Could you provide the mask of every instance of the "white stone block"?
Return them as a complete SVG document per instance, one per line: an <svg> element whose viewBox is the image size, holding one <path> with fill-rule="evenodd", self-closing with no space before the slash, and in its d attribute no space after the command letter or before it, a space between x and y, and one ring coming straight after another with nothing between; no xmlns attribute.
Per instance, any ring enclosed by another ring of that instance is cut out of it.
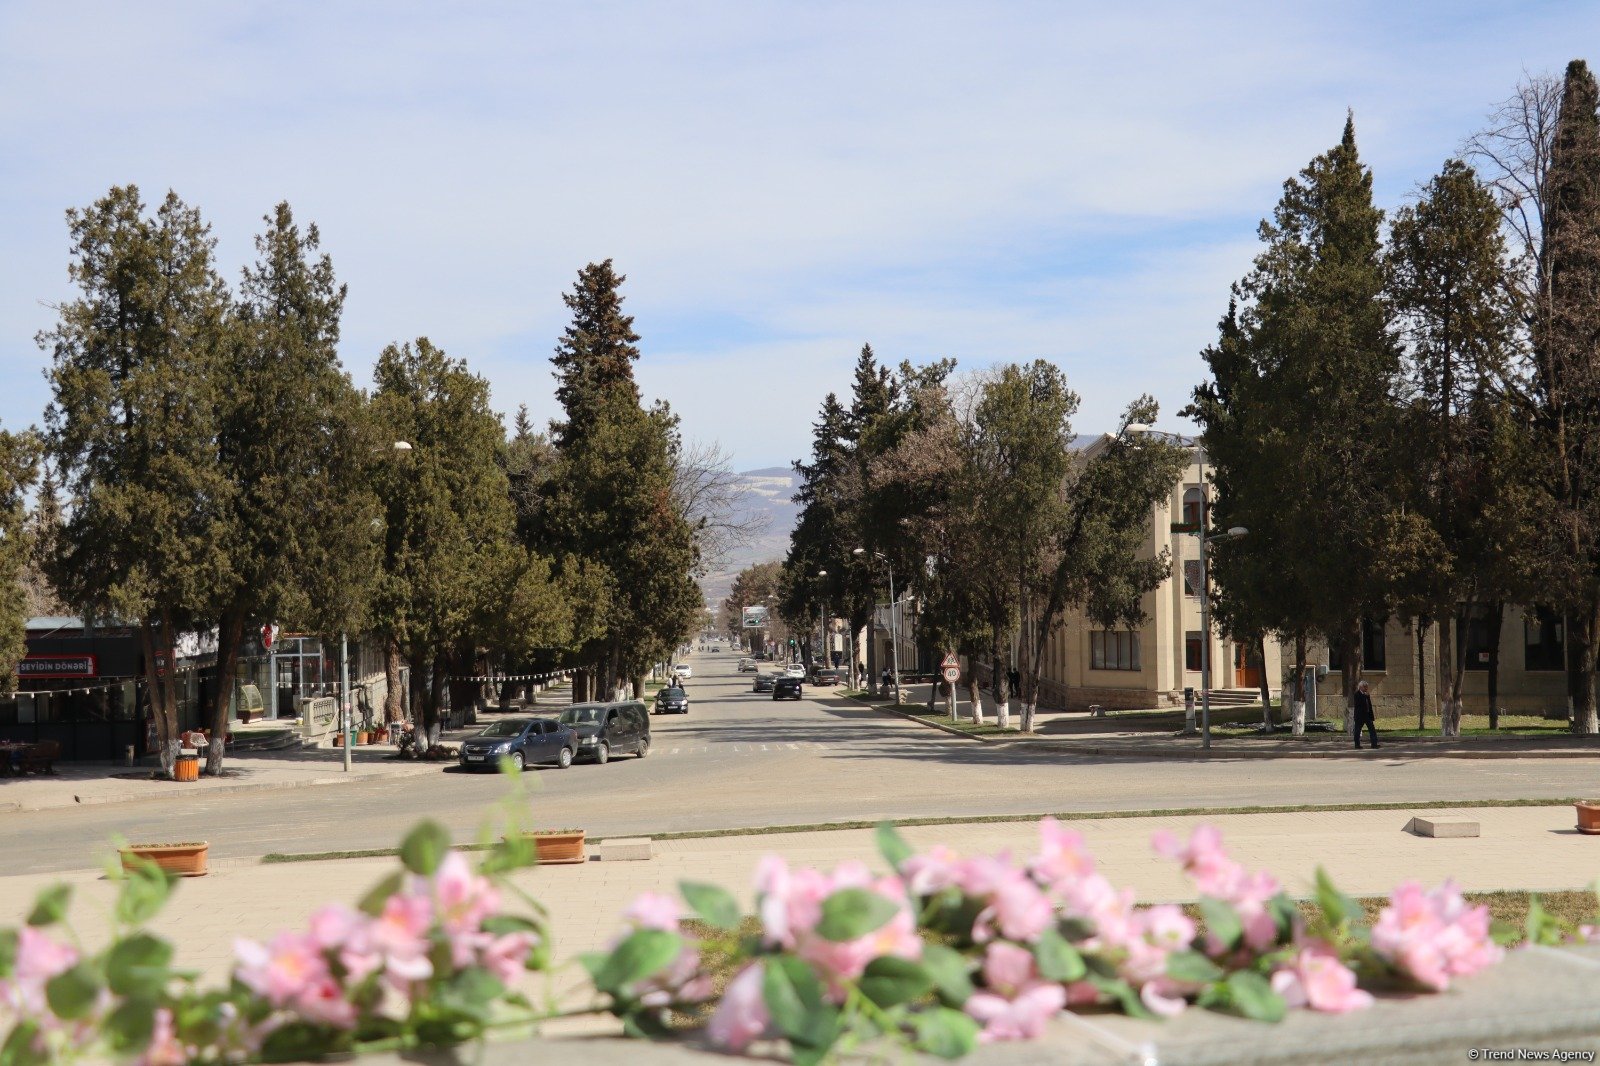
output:
<svg viewBox="0 0 1600 1066"><path fill-rule="evenodd" d="M1407 825L1406 830L1418 836L1436 838L1477 838L1480 834L1479 823L1474 821L1454 820L1450 821L1413 817Z"/></svg>
<svg viewBox="0 0 1600 1066"><path fill-rule="evenodd" d="M615 838L600 841L596 847L599 861L643 861L653 858L651 838Z"/></svg>

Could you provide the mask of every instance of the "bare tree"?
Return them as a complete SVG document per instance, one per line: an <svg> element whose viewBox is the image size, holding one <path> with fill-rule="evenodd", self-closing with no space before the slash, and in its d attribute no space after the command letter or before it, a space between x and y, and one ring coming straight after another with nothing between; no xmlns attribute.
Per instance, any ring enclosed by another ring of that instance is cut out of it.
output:
<svg viewBox="0 0 1600 1066"><path fill-rule="evenodd" d="M770 517L746 507L747 492L742 477L733 471L731 453L717 442L688 441L678 450L670 491L679 511L697 531L700 575L723 568L735 550L766 532Z"/></svg>

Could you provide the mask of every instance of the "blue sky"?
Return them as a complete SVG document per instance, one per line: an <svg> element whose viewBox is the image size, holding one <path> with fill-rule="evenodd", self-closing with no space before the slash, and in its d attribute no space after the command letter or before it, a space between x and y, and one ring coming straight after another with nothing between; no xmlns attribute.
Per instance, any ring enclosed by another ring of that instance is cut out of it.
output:
<svg viewBox="0 0 1600 1066"><path fill-rule="evenodd" d="M1555 71L1600 40L1600 6L1589 2L1179 3L730 3L0 3L0 426L37 424L49 395L34 337L68 293L64 210L133 181L154 201L169 187L206 212L230 279L247 259L262 215L283 198L317 224L349 294L341 354L361 385L383 344L424 334L489 378L501 411L525 403L541 422L554 414L547 358L566 317L559 296L585 261L615 258L645 350L637 372L646 394L671 401L691 437L721 440L742 469L785 464L808 449L809 425L825 392L842 390L864 340L890 361L956 357L965 368L1043 356L1060 364L1083 399L1079 431L1106 429L1135 394L1153 392L1169 429L1203 369L1199 357L1284 179L1336 140L1349 107L1384 207L1404 202L1527 72Z"/></svg>

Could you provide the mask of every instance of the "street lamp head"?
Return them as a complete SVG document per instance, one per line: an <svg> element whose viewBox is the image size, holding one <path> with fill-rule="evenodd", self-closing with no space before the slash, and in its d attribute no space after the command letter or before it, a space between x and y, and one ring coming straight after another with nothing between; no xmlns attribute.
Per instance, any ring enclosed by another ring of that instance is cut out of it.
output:
<svg viewBox="0 0 1600 1066"><path fill-rule="evenodd" d="M1238 537L1246 535L1249 530L1245 527L1240 526L1230 527L1226 534L1231 537Z"/></svg>
<svg viewBox="0 0 1600 1066"><path fill-rule="evenodd" d="M1148 424L1137 422L1130 422L1125 428L1127 432L1138 433L1148 433L1153 431L1154 427Z"/></svg>
<svg viewBox="0 0 1600 1066"><path fill-rule="evenodd" d="M857 547L852 550L852 555L861 555L865 553L865 549L862 547Z"/></svg>
<svg viewBox="0 0 1600 1066"><path fill-rule="evenodd" d="M828 571L824 569L817 571L817 577L824 577L828 576Z"/></svg>
<svg viewBox="0 0 1600 1066"><path fill-rule="evenodd" d="M410 452L413 447L408 441L395 441L393 444L393 450L396 452Z"/></svg>

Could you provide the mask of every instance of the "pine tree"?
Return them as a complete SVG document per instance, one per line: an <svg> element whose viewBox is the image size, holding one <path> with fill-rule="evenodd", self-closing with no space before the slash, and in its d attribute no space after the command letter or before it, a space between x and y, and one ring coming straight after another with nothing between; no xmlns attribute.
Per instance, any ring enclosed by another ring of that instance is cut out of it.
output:
<svg viewBox="0 0 1600 1066"><path fill-rule="evenodd" d="M26 494L37 476L41 444L33 434L0 431L0 683L13 690L16 685L16 666L26 653L25 628L30 608L22 577L33 561L37 527L26 509Z"/></svg>
<svg viewBox="0 0 1600 1066"><path fill-rule="evenodd" d="M563 301L573 314L551 359L557 378L556 396L567 418L551 427L557 444L563 448L588 431L587 422L597 415L600 400L618 389L638 405L639 395L633 376L633 366L640 354L636 344L640 338L633 328L633 317L622 313L621 287L627 277L616 273L610 259L583 267L571 292L563 294Z"/></svg>
<svg viewBox="0 0 1600 1066"><path fill-rule="evenodd" d="M1347 118L1341 142L1288 181L1272 219L1259 227L1264 246L1251 273L1236 286L1237 316L1224 319L1224 336L1207 357L1213 362L1214 384L1197 389L1195 411L1220 490L1214 525L1244 525L1252 533L1218 552L1215 572L1223 587L1261 581L1271 560L1297 560L1283 614L1238 604L1237 625L1277 625L1300 645L1307 634L1323 635L1345 650L1344 679L1348 705L1360 670L1360 631L1364 617L1382 618L1390 610L1388 560L1398 503L1391 474L1397 417L1391 396L1399 368L1399 349L1391 330L1379 233L1383 213L1372 202L1372 180L1356 149L1353 120ZM1229 560L1242 564L1229 574Z"/></svg>
<svg viewBox="0 0 1600 1066"><path fill-rule="evenodd" d="M213 741L207 748L208 773L221 770L233 680L244 634L254 624L279 623L291 630L330 633L359 629L378 564L375 524L380 510L371 486L373 466L392 457L388 442L378 444L378 428L365 420L361 397L340 365L336 349L345 294L313 224L301 233L286 202L264 218L266 229L256 238L257 262L244 270L234 325L217 365L218 445L222 473L233 487L221 516L225 528L218 550L226 554L228 579L207 611L218 624L220 683L213 688L210 711Z"/></svg>
<svg viewBox="0 0 1600 1066"><path fill-rule="evenodd" d="M1600 92L1585 62L1577 59L1568 65L1544 189L1543 215L1545 238L1541 292L1544 298L1533 328L1540 427L1551 459L1551 487L1565 535L1564 552L1550 560L1555 587L1567 590L1562 602L1568 621L1566 632L1573 731L1590 735L1600 731L1595 699L1596 645L1600 638L1600 120L1596 110Z"/></svg>
<svg viewBox="0 0 1600 1066"><path fill-rule="evenodd" d="M62 528L51 572L64 598L83 610L137 624L163 767L169 775L180 746L174 654L178 633L202 620L218 589L229 580L224 518L236 487L222 474L217 455L217 364L227 336L227 293L213 265L213 240L200 215L171 192L150 218L135 186L116 187L89 208L67 212L73 252L69 275L80 295L61 307L57 325L37 338L51 357L52 401L46 412L49 450L71 501L69 516Z"/></svg>

